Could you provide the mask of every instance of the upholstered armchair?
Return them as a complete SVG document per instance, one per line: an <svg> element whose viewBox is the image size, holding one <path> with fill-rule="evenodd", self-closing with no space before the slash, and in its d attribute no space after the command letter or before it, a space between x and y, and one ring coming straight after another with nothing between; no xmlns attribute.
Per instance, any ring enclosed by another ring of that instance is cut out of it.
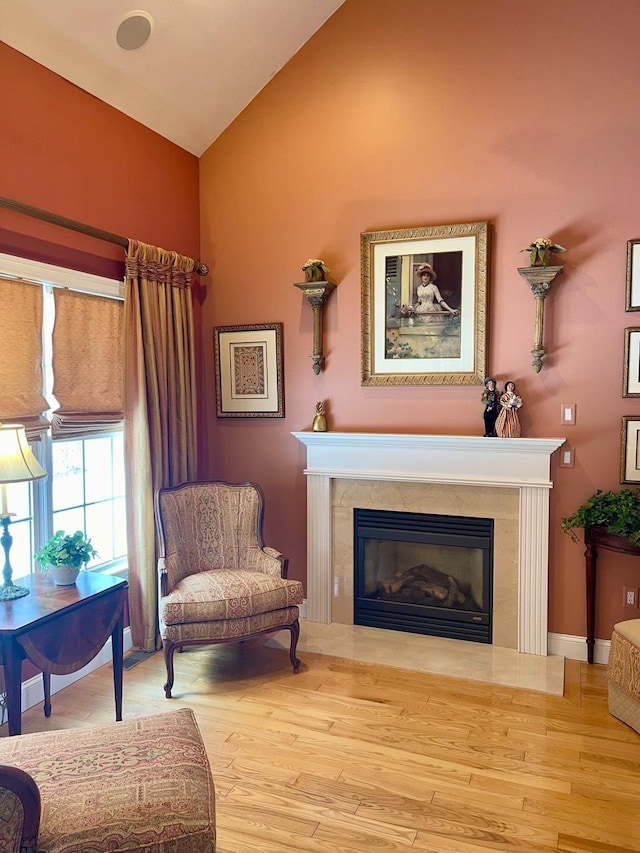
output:
<svg viewBox="0 0 640 853"><path fill-rule="evenodd" d="M174 678L173 658L175 650L190 645L236 642L285 629L291 633L289 657L295 674L301 665L295 653L299 635L299 606L304 598L301 582L286 579L288 560L273 548L265 547L262 540L263 498L260 488L254 483L232 484L224 482L194 482L161 489L156 494L155 509L161 552L158 566L160 595L159 618L167 675L164 687L166 697L170 699Z"/></svg>

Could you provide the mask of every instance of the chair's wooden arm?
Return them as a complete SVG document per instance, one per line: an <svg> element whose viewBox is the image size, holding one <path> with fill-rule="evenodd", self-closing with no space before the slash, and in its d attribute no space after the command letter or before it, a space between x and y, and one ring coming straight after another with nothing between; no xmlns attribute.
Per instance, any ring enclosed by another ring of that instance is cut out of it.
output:
<svg viewBox="0 0 640 853"><path fill-rule="evenodd" d="M36 783L30 775L16 767L5 765L0 765L0 804L6 800L8 806L10 799L17 797L22 804L24 815L24 820L22 824L16 819L14 840L20 839L20 845L17 849L22 853L35 853L37 846L37 838L40 824L41 806L40 794ZM0 820L11 813L11 809L0 808ZM11 832L13 821L8 820L4 827L5 831ZM3 834L3 838L11 837Z"/></svg>

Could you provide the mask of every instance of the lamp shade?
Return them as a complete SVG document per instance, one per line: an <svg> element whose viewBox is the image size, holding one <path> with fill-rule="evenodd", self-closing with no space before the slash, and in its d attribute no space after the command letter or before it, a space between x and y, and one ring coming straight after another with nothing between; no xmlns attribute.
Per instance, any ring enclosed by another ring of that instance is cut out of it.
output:
<svg viewBox="0 0 640 853"><path fill-rule="evenodd" d="M29 447L24 427L19 424L0 424L0 484L29 481L39 479L47 476L47 472L43 469Z"/></svg>

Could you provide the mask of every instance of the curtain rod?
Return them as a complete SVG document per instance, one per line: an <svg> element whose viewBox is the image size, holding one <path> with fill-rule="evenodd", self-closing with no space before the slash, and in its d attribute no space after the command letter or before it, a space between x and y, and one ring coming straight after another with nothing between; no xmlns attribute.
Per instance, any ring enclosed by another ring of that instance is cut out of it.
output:
<svg viewBox="0 0 640 853"><path fill-rule="evenodd" d="M128 248L128 239L110 232L87 225L65 217L7 198L0 196L0 207L7 209L71 230L93 237L100 240ZM200 275L206 275L209 271L209 266L196 258L194 271Z"/></svg>

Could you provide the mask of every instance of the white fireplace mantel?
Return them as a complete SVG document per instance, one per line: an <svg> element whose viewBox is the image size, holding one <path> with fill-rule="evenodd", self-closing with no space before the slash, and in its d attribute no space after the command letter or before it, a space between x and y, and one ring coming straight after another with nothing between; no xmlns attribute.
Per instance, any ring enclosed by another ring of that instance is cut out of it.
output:
<svg viewBox="0 0 640 853"><path fill-rule="evenodd" d="M307 462L304 472L307 478L307 618L312 622L331 623L332 570L331 563L331 479L343 478L518 488L519 492L518 633L518 652L547 655L548 548L550 469L551 456L564 442L565 438L520 438L514 439L442 435L351 433L302 431L291 434L307 447Z"/></svg>

